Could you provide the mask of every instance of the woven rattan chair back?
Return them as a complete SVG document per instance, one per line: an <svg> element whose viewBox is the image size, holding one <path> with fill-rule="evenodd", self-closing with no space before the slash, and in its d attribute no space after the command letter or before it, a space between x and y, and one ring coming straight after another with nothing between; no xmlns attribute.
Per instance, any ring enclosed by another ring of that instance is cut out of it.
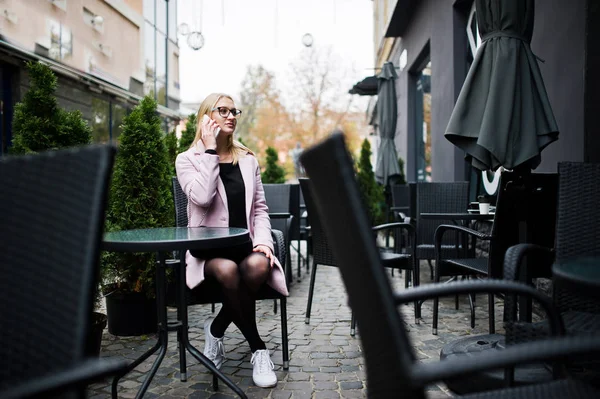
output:
<svg viewBox="0 0 600 399"><path fill-rule="evenodd" d="M172 189L174 201L175 209L175 217L176 227L188 227L188 216L187 212L188 200L179 183L176 176L172 176Z"/></svg>
<svg viewBox="0 0 600 399"><path fill-rule="evenodd" d="M435 231L440 224L453 224L452 220L429 220L420 218L420 213L462 213L466 212L468 204L469 182L442 182L426 183L420 182L416 184L417 193L416 197L417 207L416 217L417 223L417 259L432 259L435 257L434 242L434 237ZM457 244L457 236L454 234L447 234L442 243L444 246L453 247Z"/></svg>
<svg viewBox="0 0 600 399"><path fill-rule="evenodd" d="M30 381L34 382L40 377L71 367L84 360L86 339L93 308L94 295L98 285L100 244L102 236L108 186L115 150L113 146L90 146L76 149L47 152L34 155L3 158L0 162L0 262L2 269L0 289L0 390Z"/></svg>
<svg viewBox="0 0 600 399"><path fill-rule="evenodd" d="M397 185L392 185L390 186L392 201L392 206L394 209L394 215L396 220L398 220L397 216L399 212L403 213L406 217L414 217L415 208L415 204L411 202L411 187L407 184L399 184Z"/></svg>
<svg viewBox="0 0 600 399"><path fill-rule="evenodd" d="M587 256L600 256L600 164L569 162L562 162L558 164L559 176L559 205L557 223L557 232L555 249L557 261L562 261L576 257Z"/></svg>
<svg viewBox="0 0 600 399"><path fill-rule="evenodd" d="M310 179L304 178L300 178L299 180L308 215L308 222L311 227L312 256L314 264L333 266L337 265L336 261L322 226L313 196Z"/></svg>
<svg viewBox="0 0 600 399"><path fill-rule="evenodd" d="M424 390L412 389L414 385L407 379L415 360L413 350L409 343L404 324L396 309L390 284L381 260L355 178L351 159L346 150L342 135L333 135L323 143L304 152L301 158L310 178L311 185L310 196L304 192L309 210L309 219L326 227L334 250L349 297L350 304L358 320L362 346L365 357L368 392L370 398L385 398L396 397L400 391L403 398L424 398Z"/></svg>
<svg viewBox="0 0 600 399"><path fill-rule="evenodd" d="M501 279L503 275L503 266L505 253L508 248L521 242L551 247L555 238L558 174L543 174L531 173L524 176L513 172L503 172L499 183L494 220L491 231L492 238L489 249L488 275L493 278Z"/></svg>
<svg viewBox="0 0 600 399"><path fill-rule="evenodd" d="M570 162L562 162L558 164L559 176L559 190L555 250L556 262L563 262L582 257L600 257L600 208L598 204L600 200L600 164L596 163ZM567 290L558 287L554 291L554 300L561 311L574 310L592 313L600 313L600 303L571 290Z"/></svg>

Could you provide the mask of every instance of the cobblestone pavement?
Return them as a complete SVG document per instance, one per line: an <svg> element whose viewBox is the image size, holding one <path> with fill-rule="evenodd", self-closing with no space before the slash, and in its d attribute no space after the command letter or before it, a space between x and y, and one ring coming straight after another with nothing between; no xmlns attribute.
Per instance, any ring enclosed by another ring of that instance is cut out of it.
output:
<svg viewBox="0 0 600 399"><path fill-rule="evenodd" d="M365 364L361 354L360 331L353 337L349 336L351 315L344 286L337 268L320 265L318 269L310 325L304 323L310 276L304 269L301 279L291 284L287 307L289 336L290 368L286 372L282 367L280 316L273 313L273 300L257 302L257 312L259 331L271 352L279 383L274 389L262 389L254 386L252 380L251 352L240 332L233 325L227 330L224 342L227 360L221 369L252 398L294 399L305 398L323 399L330 398L366 398ZM423 362L438 361L441 347L458 336L487 333L487 301L485 296L477 296L476 328L471 330L469 320L469 306L466 298L462 298L459 311L454 309L454 298L441 299L439 332L437 336L431 334L432 301L423 304L421 324L414 325L413 304L400 307L418 359ZM221 382L217 393L212 390L212 376L188 354L188 382L180 382L178 366L179 361L175 333L170 333L168 351L144 398L234 398L233 392ZM142 337L116 337L104 331L101 356L116 357L133 360L157 342L154 335ZM204 344L203 323L206 318L213 317L210 305L189 307L190 340L201 352ZM134 398L155 358L151 357L120 381L118 393L120 398ZM89 397L95 399L110 397L110 381L90 386ZM451 396L443 386L428 387L428 398L445 398ZM404 279L397 273L391 278L396 289L404 289ZM421 282L429 282L429 268L423 262ZM496 305L497 326L501 326L501 304ZM171 308L168 316L175 317L175 311ZM292 257L293 264L296 269L296 258Z"/></svg>

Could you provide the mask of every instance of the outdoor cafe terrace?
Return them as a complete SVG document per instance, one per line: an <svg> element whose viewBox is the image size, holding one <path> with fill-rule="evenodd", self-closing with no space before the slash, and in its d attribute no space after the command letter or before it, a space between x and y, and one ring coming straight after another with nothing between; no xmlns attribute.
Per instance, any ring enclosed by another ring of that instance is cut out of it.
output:
<svg viewBox="0 0 600 399"><path fill-rule="evenodd" d="M258 388L252 383L251 352L242 335L233 324L227 331L224 342L227 359L221 370L251 398L367 398L364 360L361 352L360 331L353 338L350 334L351 311L347 304L347 295L337 267L319 267L318 272L318 284L314 294L310 325L305 324L305 314L310 275L304 268L301 278L292 284L287 304L290 363L289 371L284 371L282 367L281 337L279 315L273 313L273 301L265 300L257 302L257 314L259 331L271 352L279 382L276 387L269 389ZM487 310L487 296L479 295L476 302L476 324L474 330L470 326L470 309L466 296L461 298L459 310L454 309L454 298L441 299L438 335L431 334L432 301L423 303L422 320L417 326L412 320L413 304L399 307L407 322L405 326L414 344L414 353L421 362L438 361L442 347L458 337L488 333ZM175 337L171 334L168 351L144 398L223 398L236 397L232 390L220 382L218 393L212 390L212 376L207 369L188 356L187 383L179 380L179 357ZM131 362L157 342L154 335L138 337L120 337L111 335L105 329L102 343L101 356L121 358ZM152 356L119 382L118 398L134 398L156 357ZM204 334L202 328L205 319L213 317L210 305L189 306L190 340L195 347L202 349L204 345ZM92 385L89 390L90 399L110 398L111 384L109 379L102 383ZM433 385L428 388L428 398L445 398L453 395L442 385ZM397 290L404 290L404 277L397 270L391 280ZM496 317L497 333L502 325L502 300L496 299ZM429 268L423 260L421 282L426 283L430 281ZM292 250L292 265L297 264L296 252ZM169 318L175 318L175 308L169 310Z"/></svg>

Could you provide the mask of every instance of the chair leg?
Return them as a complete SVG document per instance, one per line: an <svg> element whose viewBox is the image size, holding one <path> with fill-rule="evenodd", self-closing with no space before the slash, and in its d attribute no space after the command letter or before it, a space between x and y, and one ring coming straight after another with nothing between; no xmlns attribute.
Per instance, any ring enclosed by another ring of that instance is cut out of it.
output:
<svg viewBox="0 0 600 399"><path fill-rule="evenodd" d="M274 305L273 303L274 310L273 308L274 314L277 314L278 310L277 301L278 300L274 299Z"/></svg>
<svg viewBox="0 0 600 399"><path fill-rule="evenodd" d="M488 302L489 322L489 333L494 335L495 331L495 317L494 298L494 294L488 294Z"/></svg>
<svg viewBox="0 0 600 399"><path fill-rule="evenodd" d="M434 278L434 268L431 259L427 259L428 264L430 269L430 278L433 282Z"/></svg>
<svg viewBox="0 0 600 399"><path fill-rule="evenodd" d="M309 293L305 318L305 324L309 324L310 322L310 317L313 297L315 281L317 265L317 264L313 259L313 264L311 277L309 289Z"/></svg>
<svg viewBox="0 0 600 399"><path fill-rule="evenodd" d="M420 269L419 265L419 261L420 260L416 259L414 260L413 269L414 269L412 275L412 286L417 288L420 284L420 275L419 271ZM419 324L420 323L421 315L421 306L422 302L420 301L415 301L415 324Z"/></svg>
<svg viewBox="0 0 600 399"><path fill-rule="evenodd" d="M288 371L289 367L289 356L288 339L287 316L287 303L286 305L287 300L284 296L280 299L281 315L281 320L282 342L282 351L283 369Z"/></svg>
<svg viewBox="0 0 600 399"><path fill-rule="evenodd" d="M435 297L433 303L433 312L432 329L432 333L433 335L437 335L438 329L438 324L439 302L439 297ZM434 275L434 282L439 284L440 280L438 266L436 262L436 267Z"/></svg>
<svg viewBox="0 0 600 399"><path fill-rule="evenodd" d="M473 294L469 294L468 296L470 305L471 317L471 328L475 328L475 305L474 301L475 295Z"/></svg>
<svg viewBox="0 0 600 399"><path fill-rule="evenodd" d="M298 256L297 263L297 274L299 278L301 273L302 259L301 244L301 240L302 239L298 238L297 243L297 252ZM292 274L291 269L290 267L290 279L292 278Z"/></svg>
<svg viewBox="0 0 600 399"><path fill-rule="evenodd" d="M352 310L351 323L351 327L350 334L353 338L355 336L356 326L356 320L354 312Z"/></svg>
<svg viewBox="0 0 600 399"><path fill-rule="evenodd" d="M212 382L212 386L214 391L218 391L218 379L217 375L213 373L212 375L213 379Z"/></svg>
<svg viewBox="0 0 600 399"><path fill-rule="evenodd" d="M409 287L410 272L411 271L407 270L405 272L405 289L408 289ZM393 272L393 269L392 270Z"/></svg>
<svg viewBox="0 0 600 399"><path fill-rule="evenodd" d="M211 305L211 309L212 313L215 313L215 305L214 301Z"/></svg>

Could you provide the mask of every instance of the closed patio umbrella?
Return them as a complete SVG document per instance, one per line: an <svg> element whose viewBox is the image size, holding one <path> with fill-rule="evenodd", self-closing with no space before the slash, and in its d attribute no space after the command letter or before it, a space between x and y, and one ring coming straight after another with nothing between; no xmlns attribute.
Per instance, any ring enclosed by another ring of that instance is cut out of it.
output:
<svg viewBox="0 0 600 399"><path fill-rule="evenodd" d="M375 176L378 183L386 187L390 176L399 175L400 171L397 154L395 147L394 140L397 122L397 103L395 87L395 82L397 75L394 66L391 62L386 62L383 66L382 70L378 77L379 82L377 107L378 113L380 140L377 157L375 172Z"/></svg>
<svg viewBox="0 0 600 399"><path fill-rule="evenodd" d="M445 133L447 139L466 152L466 159L475 167L481 170L495 170L501 166L510 169L518 168L535 169L541 162L541 150L558 139L558 129L545 88L537 60L530 47L534 21L534 0L476 0L477 23L482 41L458 98Z"/></svg>

